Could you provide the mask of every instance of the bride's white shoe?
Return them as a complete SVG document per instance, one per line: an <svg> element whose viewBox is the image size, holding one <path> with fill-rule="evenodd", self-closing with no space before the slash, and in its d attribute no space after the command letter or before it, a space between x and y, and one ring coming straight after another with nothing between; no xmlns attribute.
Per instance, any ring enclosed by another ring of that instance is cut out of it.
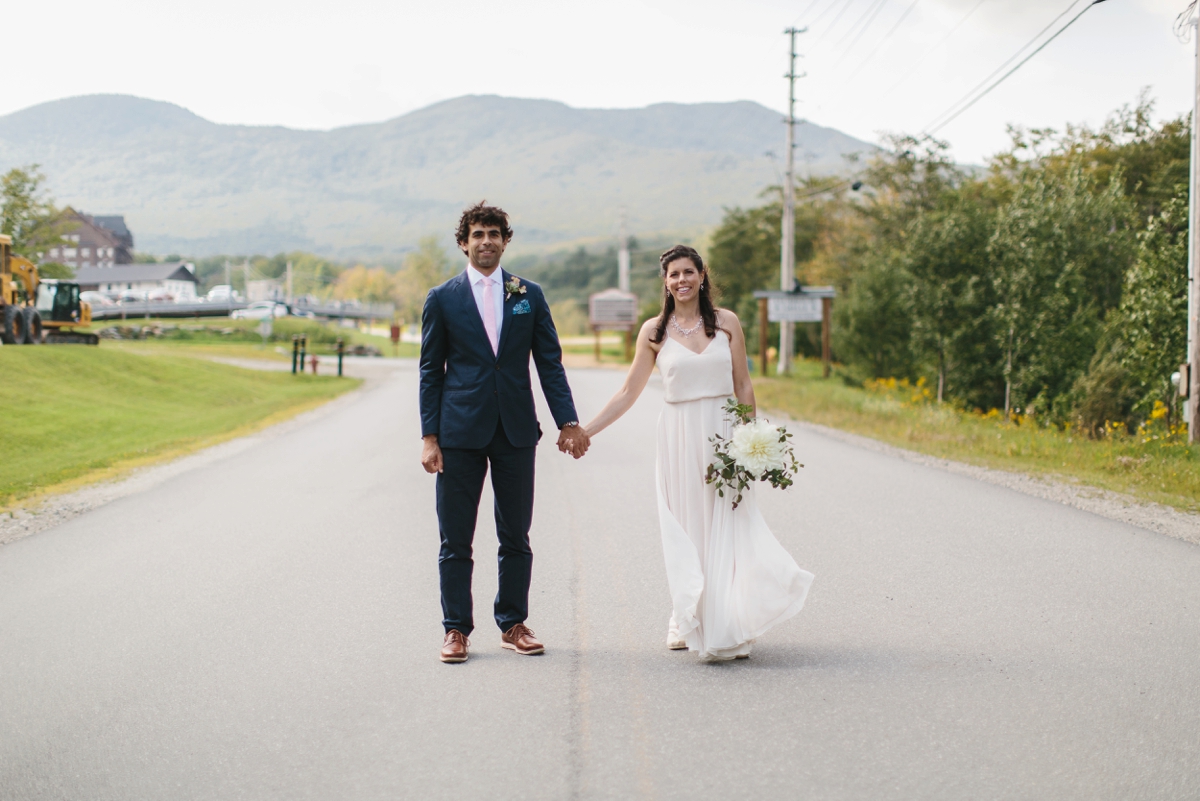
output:
<svg viewBox="0 0 1200 801"><path fill-rule="evenodd" d="M686 641L679 636L678 627L673 616L669 622L667 641L667 647L671 650L683 650L687 649Z"/></svg>

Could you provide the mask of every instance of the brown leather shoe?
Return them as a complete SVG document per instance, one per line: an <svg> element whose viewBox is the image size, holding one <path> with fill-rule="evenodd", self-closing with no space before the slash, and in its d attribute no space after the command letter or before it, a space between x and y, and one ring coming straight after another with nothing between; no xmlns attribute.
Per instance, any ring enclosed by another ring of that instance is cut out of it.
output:
<svg viewBox="0 0 1200 801"><path fill-rule="evenodd" d="M452 629L446 633L444 642L440 654L441 661L447 663L460 663L468 660L469 640L461 632Z"/></svg>
<svg viewBox="0 0 1200 801"><path fill-rule="evenodd" d="M533 632L522 623L518 623L502 634L502 647L513 650L522 655L534 655L544 653L544 645L536 639Z"/></svg>

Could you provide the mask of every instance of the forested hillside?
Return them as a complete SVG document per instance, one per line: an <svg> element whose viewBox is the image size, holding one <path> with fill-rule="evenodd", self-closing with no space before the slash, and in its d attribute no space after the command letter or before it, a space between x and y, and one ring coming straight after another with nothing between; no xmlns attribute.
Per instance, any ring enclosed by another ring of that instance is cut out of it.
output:
<svg viewBox="0 0 1200 801"><path fill-rule="evenodd" d="M717 223L726 204L754 202L761 189L778 181L784 134L779 113L754 103L666 104L627 110L580 110L550 101L472 95L442 102L385 122L321 131L216 124L171 104L125 96L102 95L59 100L0 117L0 172L38 163L57 202L93 213L124 213L141 251L206 256L221 253L270 253L304 249L330 258L396 261L424 236L437 235L446 247L461 208L484 198L509 210L519 235L513 247L529 252L570 240L615 237L622 206L635 232L697 233ZM844 155L869 150L870 145L809 122L798 129L799 153L815 175L845 170Z"/></svg>

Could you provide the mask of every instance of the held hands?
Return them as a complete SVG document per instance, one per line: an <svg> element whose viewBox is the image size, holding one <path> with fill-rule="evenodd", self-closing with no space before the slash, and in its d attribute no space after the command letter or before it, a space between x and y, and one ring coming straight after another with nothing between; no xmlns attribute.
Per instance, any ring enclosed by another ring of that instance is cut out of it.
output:
<svg viewBox="0 0 1200 801"><path fill-rule="evenodd" d="M570 454L576 459L582 458L590 446L590 438L586 431L578 425L561 428L557 446L561 452Z"/></svg>
<svg viewBox="0 0 1200 801"><path fill-rule="evenodd" d="M576 459L582 458L590 446L590 436L579 426L562 428L557 445L561 452L570 454ZM444 466L442 453L435 434L423 438L421 458L422 467L429 473L433 474L443 472Z"/></svg>

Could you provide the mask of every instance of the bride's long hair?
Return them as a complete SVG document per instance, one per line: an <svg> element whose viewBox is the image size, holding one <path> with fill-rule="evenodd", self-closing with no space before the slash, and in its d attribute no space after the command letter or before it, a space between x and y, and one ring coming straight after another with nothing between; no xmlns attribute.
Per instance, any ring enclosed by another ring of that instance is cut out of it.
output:
<svg viewBox="0 0 1200 801"><path fill-rule="evenodd" d="M664 341L669 318L673 314L675 307L675 300L665 283L667 268L671 262L681 259L690 259L702 276L699 292L699 308L706 336L712 339L720 328L717 323L716 310L711 297L711 280L700 254L694 249L685 245L677 245L660 255L660 268L664 283L664 292L660 317L656 330L650 338L651 342L657 344Z"/></svg>

